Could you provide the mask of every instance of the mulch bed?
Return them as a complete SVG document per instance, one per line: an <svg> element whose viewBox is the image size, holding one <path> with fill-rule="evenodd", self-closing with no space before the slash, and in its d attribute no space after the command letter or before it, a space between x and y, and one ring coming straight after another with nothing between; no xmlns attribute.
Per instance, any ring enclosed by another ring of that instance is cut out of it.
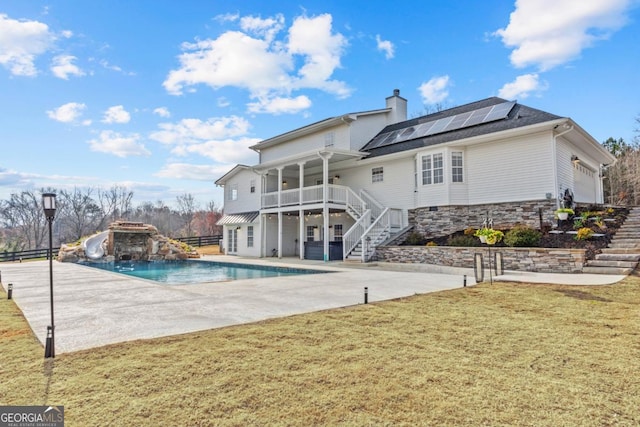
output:
<svg viewBox="0 0 640 427"><path fill-rule="evenodd" d="M625 208L613 208L613 213L603 213L602 218L607 220L605 223L605 228L598 227L593 220L589 219L584 222L584 226L592 229L594 233L601 234L603 236L597 236L584 240L576 240L576 234L570 233L575 231L574 224L574 220L580 218L581 213L588 211L593 212L598 210L593 208L587 209L575 209L575 215L564 221L559 221L553 225L546 223L540 231L543 233L540 243L537 247L544 248L586 249L586 259L594 259L596 254L600 253L602 249L607 247L613 237L628 215L629 210ZM439 246L452 246L448 243L453 237L465 235L462 230L452 234L432 239L428 239L420 243L422 245L431 240ZM503 240L495 245L497 247L506 247ZM482 246L478 240L477 246ZM508 230L501 230L506 234ZM564 233L556 233L561 230Z"/></svg>

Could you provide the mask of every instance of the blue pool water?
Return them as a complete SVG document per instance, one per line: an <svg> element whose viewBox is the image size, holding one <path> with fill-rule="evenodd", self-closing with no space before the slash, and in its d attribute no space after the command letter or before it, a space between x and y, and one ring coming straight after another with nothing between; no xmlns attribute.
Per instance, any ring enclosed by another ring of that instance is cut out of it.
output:
<svg viewBox="0 0 640 427"><path fill-rule="evenodd" d="M323 271L283 267L261 266L245 264L204 261L157 261L149 262L143 261L127 262L94 263L88 262L83 265L154 281L169 285L198 283L273 277L307 274L327 273Z"/></svg>

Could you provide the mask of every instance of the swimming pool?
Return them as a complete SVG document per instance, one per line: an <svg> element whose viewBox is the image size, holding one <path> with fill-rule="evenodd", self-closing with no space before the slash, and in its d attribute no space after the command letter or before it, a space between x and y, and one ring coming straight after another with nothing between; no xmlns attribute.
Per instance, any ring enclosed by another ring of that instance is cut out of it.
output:
<svg viewBox="0 0 640 427"><path fill-rule="evenodd" d="M200 283L286 276L309 274L327 273L327 271L294 268L220 262L188 260L184 261L144 261L99 263L91 262L81 263L83 265L154 281L167 285L190 284Z"/></svg>

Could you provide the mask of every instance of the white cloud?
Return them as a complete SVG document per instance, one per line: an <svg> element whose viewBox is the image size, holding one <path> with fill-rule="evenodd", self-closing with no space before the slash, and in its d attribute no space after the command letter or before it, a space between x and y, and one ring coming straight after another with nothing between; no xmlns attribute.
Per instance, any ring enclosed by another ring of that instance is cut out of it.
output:
<svg viewBox="0 0 640 427"><path fill-rule="evenodd" d="M304 16L296 18L289 30L288 52L293 55L298 54L304 57L305 63L298 71L298 75L302 78L295 83L296 87L303 88L307 87L321 89L334 94L341 98L349 96L351 91L344 82L329 79L335 70L340 67L340 59L347 45L347 39L340 33L332 34L332 15L324 14L310 19Z"/></svg>
<svg viewBox="0 0 640 427"><path fill-rule="evenodd" d="M171 94L180 95L200 84L208 85L215 90L221 87L230 86L246 89L253 101L251 109L257 104L269 105L271 99L291 98L291 91L311 88L322 90L340 97L350 96L351 91L344 82L331 79L332 74L340 65L340 59L347 44L346 37L332 31L332 15L325 14L315 17L298 17L288 30L288 40L283 39L284 19L281 15L270 18L243 17L239 20L242 31L227 31L214 40L209 39L181 45L183 52L178 58L181 66L169 72L162 86Z"/></svg>
<svg viewBox="0 0 640 427"><path fill-rule="evenodd" d="M65 123L72 123L76 121L82 114L82 112L86 109L86 105L82 103L70 102L59 107L53 110L47 111L48 117L54 120Z"/></svg>
<svg viewBox="0 0 640 427"><path fill-rule="evenodd" d="M448 87L450 84L450 79L448 75L443 76L432 77L429 81L422 83L418 89L421 95L423 103L429 105L436 104L445 100L449 96Z"/></svg>
<svg viewBox="0 0 640 427"><path fill-rule="evenodd" d="M204 121L197 119L184 119L177 123L162 123L157 126L161 129L151 134L150 139L166 144L183 145L193 144L208 140L216 140L246 135L250 126L247 120L238 116L232 116L228 117L211 118Z"/></svg>
<svg viewBox="0 0 640 427"><path fill-rule="evenodd" d="M89 144L92 151L107 153L120 157L137 156L147 156L151 154L151 152L145 148L144 144L140 143L140 136L137 134L133 134L126 136L116 132L110 131L102 131L97 139L90 140Z"/></svg>
<svg viewBox="0 0 640 427"><path fill-rule="evenodd" d="M516 0L516 10L511 13L509 23L506 28L497 30L494 34L500 37L505 46L514 49L510 56L511 62L515 67L520 68L531 65L537 66L542 71L548 70L578 57L583 49L590 47L595 41L608 38L611 34L626 24L625 10L631 5L632 0L593 0L585 1L563 0Z"/></svg>
<svg viewBox="0 0 640 427"><path fill-rule="evenodd" d="M250 33L263 38L269 43L273 41L275 37L284 27L284 16L281 14L277 14L276 17L263 19L259 17L250 16L242 17L240 20L240 26L243 31Z"/></svg>
<svg viewBox="0 0 640 427"><path fill-rule="evenodd" d="M38 73L34 62L36 57L46 52L53 44L56 38L54 34L50 32L47 25L37 21L15 20L10 18L5 14L0 14L0 64L9 70L13 75L26 76L34 76Z"/></svg>
<svg viewBox="0 0 640 427"><path fill-rule="evenodd" d="M170 117L171 115L169 111L166 107L159 107L155 109L154 108L153 113L161 117L166 118Z"/></svg>
<svg viewBox="0 0 640 427"><path fill-rule="evenodd" d="M182 179L186 179L199 181L212 182L219 178L230 170L235 164L211 165L200 165L185 163L170 163L163 167L164 168L154 175L163 178Z"/></svg>
<svg viewBox="0 0 640 427"><path fill-rule="evenodd" d="M212 159L216 162L225 164L254 163L258 160L256 153L249 149L249 147L256 144L262 140L258 138L235 138L237 139L212 140L197 144L185 145L177 147L171 152L176 155L185 156L189 154L195 154Z"/></svg>
<svg viewBox="0 0 640 427"><path fill-rule="evenodd" d="M296 113L310 108L312 102L307 96L301 95L294 98L277 97L273 98L260 98L257 102L249 103L248 108L249 112L256 113L268 113L277 115L285 113Z"/></svg>
<svg viewBox="0 0 640 427"><path fill-rule="evenodd" d="M70 75L78 76L82 76L86 74L76 65L72 62L77 59L75 56L69 55L60 55L53 58L53 65L51 66L51 70L56 77L66 80L68 79Z"/></svg>
<svg viewBox="0 0 640 427"><path fill-rule="evenodd" d="M387 40L382 40L380 36L381 35L376 35L376 39L377 45L378 50L384 52L385 54L385 58L387 59L391 59L394 57L394 53L395 47L393 43Z"/></svg>
<svg viewBox="0 0 640 427"><path fill-rule="evenodd" d="M122 105L116 105L118 106L113 106L106 110L104 114L102 122L105 123L119 123L121 124L129 122L131 118L130 113L127 112Z"/></svg>
<svg viewBox="0 0 640 427"><path fill-rule="evenodd" d="M517 77L513 82L505 84L498 92L498 96L509 100L520 99L524 99L528 97L531 92L540 92L545 90L549 87L546 83L540 82L538 74L525 74Z"/></svg>

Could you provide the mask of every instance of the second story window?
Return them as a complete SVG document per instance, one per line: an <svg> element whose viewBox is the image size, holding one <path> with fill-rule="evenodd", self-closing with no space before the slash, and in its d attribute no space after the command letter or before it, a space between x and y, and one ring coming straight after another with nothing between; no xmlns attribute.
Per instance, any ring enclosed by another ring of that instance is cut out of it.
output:
<svg viewBox="0 0 640 427"><path fill-rule="evenodd" d="M443 183L443 168L443 153L437 153L439 154L427 155L422 156L422 184L425 185Z"/></svg>
<svg viewBox="0 0 640 427"><path fill-rule="evenodd" d="M383 171L383 167L375 167L377 168L372 168L372 183L381 182L383 182L384 173Z"/></svg>
<svg viewBox="0 0 640 427"><path fill-rule="evenodd" d="M237 200L238 196L238 188L237 184L234 184L230 186L227 194L227 199L233 201L233 200Z"/></svg>
<svg viewBox="0 0 640 427"><path fill-rule="evenodd" d="M460 183L464 182L463 177L463 152L452 152L451 162L452 170L452 183Z"/></svg>
<svg viewBox="0 0 640 427"><path fill-rule="evenodd" d="M324 146L326 147L330 147L334 146L335 134L334 132L329 132L324 135Z"/></svg>
<svg viewBox="0 0 640 427"><path fill-rule="evenodd" d="M251 180L250 183L250 193L255 193L256 187L256 180Z"/></svg>

